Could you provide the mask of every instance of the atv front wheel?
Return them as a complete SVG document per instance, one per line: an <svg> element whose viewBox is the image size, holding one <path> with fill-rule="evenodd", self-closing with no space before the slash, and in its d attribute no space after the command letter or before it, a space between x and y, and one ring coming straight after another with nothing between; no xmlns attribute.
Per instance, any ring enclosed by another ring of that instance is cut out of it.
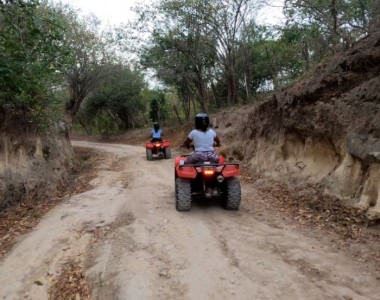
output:
<svg viewBox="0 0 380 300"><path fill-rule="evenodd" d="M192 205L191 188L190 180L177 177L175 180L176 203L176 209L179 211L188 211L190 210Z"/></svg>
<svg viewBox="0 0 380 300"><path fill-rule="evenodd" d="M171 158L171 151L169 147L168 147L164 149L164 157L167 159Z"/></svg>
<svg viewBox="0 0 380 300"><path fill-rule="evenodd" d="M151 149L146 149L146 156L148 161L149 159L149 161L153 159L153 154Z"/></svg>
<svg viewBox="0 0 380 300"><path fill-rule="evenodd" d="M241 191L240 182L238 178L237 177L233 177L226 180L226 184L224 192L223 199L225 209L232 210L238 210L240 205L241 199Z"/></svg>

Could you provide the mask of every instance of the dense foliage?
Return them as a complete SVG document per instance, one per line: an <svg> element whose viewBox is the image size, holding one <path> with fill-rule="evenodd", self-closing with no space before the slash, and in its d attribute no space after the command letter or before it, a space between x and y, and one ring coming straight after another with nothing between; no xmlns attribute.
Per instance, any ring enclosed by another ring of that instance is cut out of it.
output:
<svg viewBox="0 0 380 300"><path fill-rule="evenodd" d="M268 26L258 24L256 17L262 7L271 5L271 1L251 0L157 0L154 5L136 8L138 15L136 22L126 27L105 29L95 16L85 16L68 5L36 0L0 0L0 127L9 120L22 118L25 122L46 125L63 118L80 126L87 131L108 132L123 131L133 127L147 125L153 121L168 122L189 119L193 113L251 101L265 92L279 89L294 82L300 76L309 72L327 56L348 48L359 39L380 28L380 1L373 0L285 0L283 8L285 23ZM147 83L147 75L141 70L149 70L155 74L155 88ZM124 55L132 50L132 56ZM137 59L139 64L131 63Z"/></svg>
<svg viewBox="0 0 380 300"><path fill-rule="evenodd" d="M58 18L48 9L39 5L37 0L26 1L19 0L15 1L0 1L0 108L2 112L1 123L20 114L31 121L40 121L52 116L54 111L51 109L57 104L54 100L54 88L62 79L58 70L58 66L66 64L69 54L66 48L61 46L61 42L64 36L64 29Z"/></svg>
<svg viewBox="0 0 380 300"><path fill-rule="evenodd" d="M317 64L327 56L352 46L354 42L368 34L373 30L379 30L379 16L380 2L375 0L285 0L283 10L286 23L266 27L258 24L256 18L257 13L263 5L270 5L273 1L247 0L226 0L220 1L190 0L162 0L152 7L140 7L138 11L140 16L136 28L144 29L151 28L149 38L141 49L142 65L156 71L157 78L168 85L175 86L184 109L185 115L189 115L190 102L197 102L202 110L207 111L210 105L217 107L248 101L264 91L281 88L293 82L301 75L308 72Z"/></svg>
<svg viewBox="0 0 380 300"><path fill-rule="evenodd" d="M79 115L82 126L88 130L86 124L103 134L126 130L145 123L144 114L146 108L141 94L145 87L145 83L143 75L138 70L132 70L128 67L121 65L110 65L104 68L108 76L104 79L102 84L87 98Z"/></svg>

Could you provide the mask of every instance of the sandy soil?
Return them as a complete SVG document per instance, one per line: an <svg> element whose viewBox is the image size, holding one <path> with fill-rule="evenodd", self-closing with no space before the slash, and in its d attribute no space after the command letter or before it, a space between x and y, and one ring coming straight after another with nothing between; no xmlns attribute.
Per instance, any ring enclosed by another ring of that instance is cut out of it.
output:
<svg viewBox="0 0 380 300"><path fill-rule="evenodd" d="M243 196L241 211L225 211L215 202L196 202L190 212L180 213L175 210L173 159L147 161L143 147L114 144L105 144L86 142L72 142L76 146L95 148L108 154L99 168L98 177L92 181L93 189L69 198L61 205L50 211L33 231L20 239L13 249L0 261L0 299L49 299L49 289L58 276L63 263L71 259L80 260L84 266L86 279L91 290L91 299L343 299L380 299L380 274L370 262L353 257L345 251L336 248L324 238L316 238L278 220L255 215L246 201L255 196L254 186L242 185Z"/></svg>

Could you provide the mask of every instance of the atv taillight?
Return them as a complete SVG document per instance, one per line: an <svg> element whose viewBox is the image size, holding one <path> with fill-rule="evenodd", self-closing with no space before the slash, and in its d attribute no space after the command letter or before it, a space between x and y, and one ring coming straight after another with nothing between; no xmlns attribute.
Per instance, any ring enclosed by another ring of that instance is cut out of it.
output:
<svg viewBox="0 0 380 300"><path fill-rule="evenodd" d="M160 147L162 145L160 143L156 143L155 145L156 147Z"/></svg>
<svg viewBox="0 0 380 300"><path fill-rule="evenodd" d="M203 173L205 176L210 176L215 174L215 170L211 169L205 169L204 168Z"/></svg>

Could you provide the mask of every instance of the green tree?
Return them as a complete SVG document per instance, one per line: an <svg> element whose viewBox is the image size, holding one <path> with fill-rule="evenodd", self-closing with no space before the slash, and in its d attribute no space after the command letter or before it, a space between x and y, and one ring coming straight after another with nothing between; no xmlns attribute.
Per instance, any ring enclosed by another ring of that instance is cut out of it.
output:
<svg viewBox="0 0 380 300"><path fill-rule="evenodd" d="M218 93L216 86L225 85L227 105L238 103L238 82L240 74L243 70L238 68L242 66L238 62L239 42L246 23L253 19L254 11L258 6L259 1L241 0L210 1L200 0L161 0L155 8L140 9L140 20L149 21L153 28L150 41L146 47L144 65L148 66L157 70L158 77L168 84L174 84L177 88L179 96L183 103L184 108L188 108L191 101L190 96L197 99L202 110L207 111L210 103L211 94L217 106L221 101L217 100Z"/></svg>
<svg viewBox="0 0 380 300"><path fill-rule="evenodd" d="M96 90L85 100L83 109L81 111L81 119L85 120L89 126L94 126L94 121L103 120L103 123L112 124L112 128L116 128L119 130L127 130L145 122L143 114L146 108L141 93L147 87L143 76L140 71L131 69L130 67L122 65L107 65L107 72L108 76Z"/></svg>
<svg viewBox="0 0 380 300"><path fill-rule="evenodd" d="M55 107L53 87L57 85L62 78L60 68L66 64L70 52L61 43L65 33L65 27L56 16L55 11L35 0L25 1L19 0L15 1L0 1L0 108L9 120L13 115L22 113L24 120L33 120L46 121L53 113Z"/></svg>
<svg viewBox="0 0 380 300"><path fill-rule="evenodd" d="M106 44L99 27L100 22L94 15L81 16L78 11L74 10L71 6L59 4L54 7L57 12L62 23L64 23L66 28L64 37L61 41L62 45L70 51L71 57L71 63L65 66L62 70L66 80L66 86L69 90L69 98L66 104L66 114L70 120L74 120L79 110L82 103L86 98L101 82L107 75L105 66L110 61L113 54L107 49Z"/></svg>
<svg viewBox="0 0 380 300"><path fill-rule="evenodd" d="M201 29L201 21L196 15L199 10L202 10L202 1L197 2L185 0L180 1L166 0L161 2L149 13L153 16L161 15L161 22L155 22L155 26L151 35L150 43L143 50L141 56L143 65L156 70L158 78L166 84L175 86L182 101L186 103L195 98L199 103L203 111L208 111L209 96L207 86L211 79L211 70L215 64L215 52L208 46L216 42L211 35ZM139 11L143 15L148 15L146 11ZM148 17L145 21L151 21Z"/></svg>
<svg viewBox="0 0 380 300"><path fill-rule="evenodd" d="M379 5L377 0L318 0L314 1L308 0L285 0L284 12L287 18L289 23L307 27L317 27L321 36L317 38L323 37L323 43L327 45L327 49L333 52L351 46L353 42L361 38L369 33L372 22L379 20Z"/></svg>
<svg viewBox="0 0 380 300"><path fill-rule="evenodd" d="M214 0L207 1L208 9L202 12L202 19L205 25L216 37L217 42L213 45L218 55L221 68L223 71L221 80L226 85L227 93L227 105L238 103L238 77L241 70L237 69L238 65L237 63L239 47L239 42L246 24L250 23L254 17L254 13L259 7L260 1L242 0L225 0L223 1Z"/></svg>
<svg viewBox="0 0 380 300"><path fill-rule="evenodd" d="M149 102L149 116L151 121L165 124L165 122L167 115L167 105L165 97L165 94L161 91L159 92L155 92L151 94L151 98Z"/></svg>

